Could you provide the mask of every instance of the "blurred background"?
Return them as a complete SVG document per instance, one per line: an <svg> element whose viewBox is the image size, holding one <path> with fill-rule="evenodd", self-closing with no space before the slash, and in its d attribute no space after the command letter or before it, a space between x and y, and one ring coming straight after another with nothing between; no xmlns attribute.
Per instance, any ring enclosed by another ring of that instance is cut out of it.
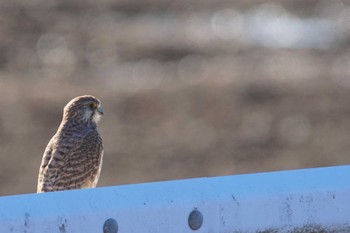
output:
<svg viewBox="0 0 350 233"><path fill-rule="evenodd" d="M106 113L99 125L105 146L105 155L99 186L104 186L208 176L214 176L348 164L350 160L350 1L308 0L265 1L261 0L142 0L102 0L98 1L74 0L1 0L0 8L0 195L7 195L36 192L38 170L44 149L61 122L63 106L72 98L84 94L93 94L101 100Z"/></svg>

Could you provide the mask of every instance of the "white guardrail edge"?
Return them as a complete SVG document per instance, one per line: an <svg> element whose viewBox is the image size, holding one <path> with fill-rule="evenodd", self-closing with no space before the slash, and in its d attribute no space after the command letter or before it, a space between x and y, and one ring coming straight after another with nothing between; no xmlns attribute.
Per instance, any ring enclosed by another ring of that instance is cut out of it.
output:
<svg viewBox="0 0 350 233"><path fill-rule="evenodd" d="M208 232L212 233L253 232L350 232L350 166L338 166L334 167L319 168L240 175L159 182L69 191L35 194L30 194L0 197L0 232L21 232L29 233L46 232L75 233L80 232L133 233L140 232L165 233Z"/></svg>

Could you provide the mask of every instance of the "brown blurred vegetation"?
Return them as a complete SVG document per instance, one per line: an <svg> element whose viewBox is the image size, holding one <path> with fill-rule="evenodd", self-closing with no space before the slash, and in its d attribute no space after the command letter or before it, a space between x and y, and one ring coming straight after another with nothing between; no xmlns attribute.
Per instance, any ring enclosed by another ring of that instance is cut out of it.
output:
<svg viewBox="0 0 350 233"><path fill-rule="evenodd" d="M350 6L349 1L279 1L180 1L158 0L134 1L64 1L48 0L14 1L4 0L0 5L0 195L35 192L38 169L44 149L60 123L63 107L73 97L84 94L92 94L101 99L106 114L99 125L105 147L104 163L99 186L210 176L347 164L350 160L350 104L350 52L349 48ZM327 25L310 35L301 33L299 43L289 42L292 34L282 24L284 30L275 42L267 37L268 42L259 39L271 25L269 15L278 19L277 23L289 22L291 29L302 27L321 19L313 28ZM257 28L249 22L257 15L268 21L260 20L262 28ZM332 32L327 33L329 23ZM253 33L262 30L262 35Z"/></svg>

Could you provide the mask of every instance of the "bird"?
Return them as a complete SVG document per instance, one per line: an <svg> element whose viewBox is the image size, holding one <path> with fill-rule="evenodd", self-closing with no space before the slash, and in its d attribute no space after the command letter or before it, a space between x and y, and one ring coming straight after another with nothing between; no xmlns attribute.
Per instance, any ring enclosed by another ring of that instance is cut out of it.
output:
<svg viewBox="0 0 350 233"><path fill-rule="evenodd" d="M96 187L101 171L103 155L103 141L97 128L97 124L104 113L100 100L91 95L83 95L72 99L63 109L63 117L58 129L54 136L50 140L44 152L39 171L37 189L37 193L87 188L92 188Z"/></svg>

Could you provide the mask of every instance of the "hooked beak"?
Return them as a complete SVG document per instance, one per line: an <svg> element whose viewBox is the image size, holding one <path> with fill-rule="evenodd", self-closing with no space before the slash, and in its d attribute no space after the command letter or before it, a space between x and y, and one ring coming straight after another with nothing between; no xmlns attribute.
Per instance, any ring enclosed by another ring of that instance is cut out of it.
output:
<svg viewBox="0 0 350 233"><path fill-rule="evenodd" d="M100 115L104 115L104 111L102 107L98 107L97 110L97 111Z"/></svg>

